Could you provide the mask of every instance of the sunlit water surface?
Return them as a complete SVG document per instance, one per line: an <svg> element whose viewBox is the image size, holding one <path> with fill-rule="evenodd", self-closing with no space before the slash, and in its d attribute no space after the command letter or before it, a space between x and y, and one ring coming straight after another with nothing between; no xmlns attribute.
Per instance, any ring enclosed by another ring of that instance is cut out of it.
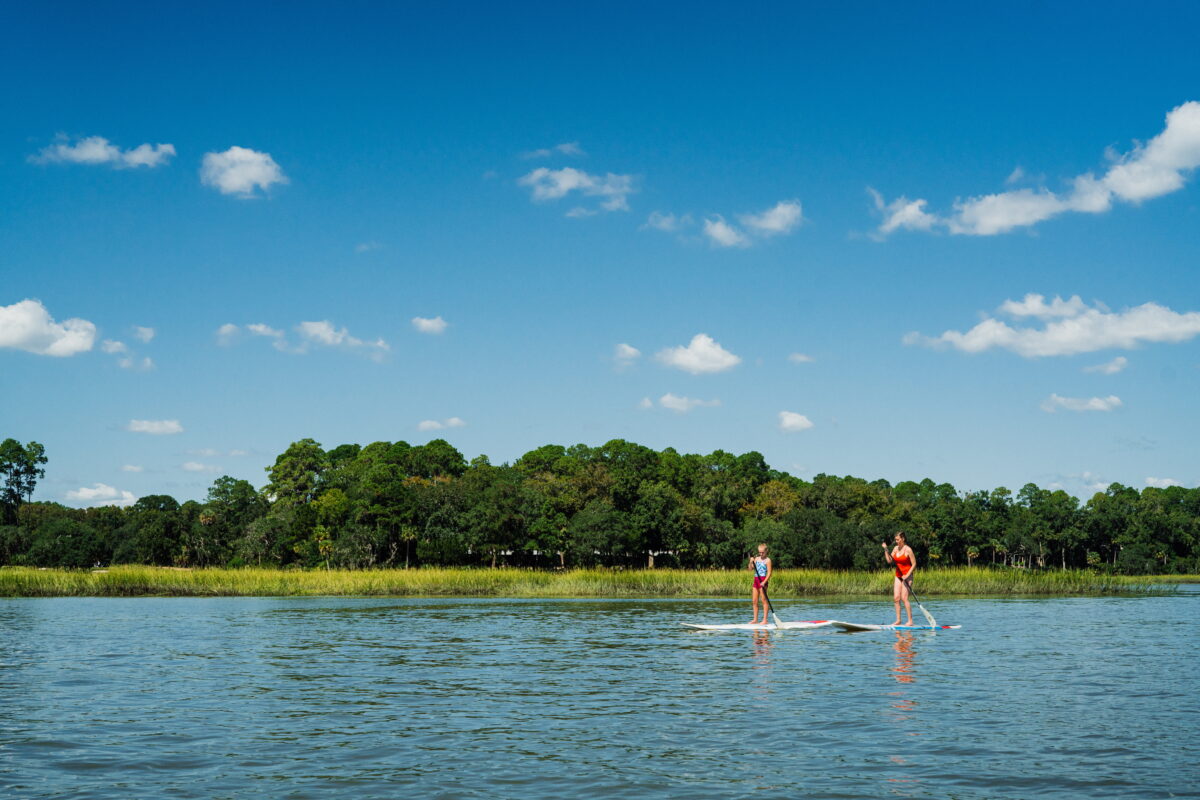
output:
<svg viewBox="0 0 1200 800"><path fill-rule="evenodd" d="M964 627L944 633L702 632L684 630L679 621L745 622L746 603L695 600L573 601L338 599L0 599L0 797L9 798L601 798L924 798L1114 798L1200 797L1199 595L1186 588L1171 596L1142 598L935 601L926 605L944 622ZM886 622L890 603L780 603L781 617Z"/></svg>

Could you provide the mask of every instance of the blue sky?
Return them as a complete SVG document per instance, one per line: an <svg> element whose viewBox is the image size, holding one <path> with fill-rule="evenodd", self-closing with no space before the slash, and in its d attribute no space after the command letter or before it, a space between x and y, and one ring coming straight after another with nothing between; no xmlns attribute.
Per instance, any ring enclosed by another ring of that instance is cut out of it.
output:
<svg viewBox="0 0 1200 800"><path fill-rule="evenodd" d="M265 483L264 468L292 441L309 436L325 444L446 438L466 454L506 462L545 442L598 444L615 437L692 452L760 450L773 466L807 478L821 472L897 480L931 478L965 489L1058 485L1084 498L1112 480L1135 486L1200 483L1195 397L1200 386L1200 54L1193 44L1200 13L1192 4L1007 4L995 7L794 4L518 5L209 4L193 9L83 3L8 11L0 37L0 323L0 435L45 443L51 463L35 497L81 505L162 493L198 499L221 473Z"/></svg>

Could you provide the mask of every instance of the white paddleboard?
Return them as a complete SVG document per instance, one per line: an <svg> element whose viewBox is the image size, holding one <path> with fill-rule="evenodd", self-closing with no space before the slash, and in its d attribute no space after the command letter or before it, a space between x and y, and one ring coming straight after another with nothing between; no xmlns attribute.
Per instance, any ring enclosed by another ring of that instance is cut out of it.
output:
<svg viewBox="0 0 1200 800"><path fill-rule="evenodd" d="M699 630L717 631L722 630L801 630L825 627L833 623L829 620L812 620L808 621L783 622L780 627L773 623L712 624L680 623L686 627Z"/></svg>
<svg viewBox="0 0 1200 800"><path fill-rule="evenodd" d="M838 621L829 621L828 624L845 631L852 631L856 632L869 631L926 631L960 629L960 625L940 625L936 626L922 625L890 625L862 624Z"/></svg>

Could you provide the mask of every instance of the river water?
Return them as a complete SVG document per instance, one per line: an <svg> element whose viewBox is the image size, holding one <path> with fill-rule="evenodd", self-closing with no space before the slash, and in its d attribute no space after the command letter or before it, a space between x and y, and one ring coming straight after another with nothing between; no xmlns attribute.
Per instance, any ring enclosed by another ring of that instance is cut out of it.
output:
<svg viewBox="0 0 1200 800"><path fill-rule="evenodd" d="M925 604L943 622L964 627L941 633L701 632L682 629L679 621L744 622L749 604L707 600L422 600L321 598L139 599L0 599L0 798L525 798L1133 798L1200 797L1199 594L1185 588L1168 597L937 601ZM891 603L790 602L776 607L784 619L829 618L886 623Z"/></svg>

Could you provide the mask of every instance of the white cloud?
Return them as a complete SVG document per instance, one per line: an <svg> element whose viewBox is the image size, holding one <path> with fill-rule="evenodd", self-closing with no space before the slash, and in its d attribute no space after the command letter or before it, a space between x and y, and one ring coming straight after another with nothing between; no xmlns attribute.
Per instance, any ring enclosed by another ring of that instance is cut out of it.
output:
<svg viewBox="0 0 1200 800"><path fill-rule="evenodd" d="M1186 180L1185 174L1200 165L1200 102L1190 101L1179 106L1168 113L1164 130L1144 145L1139 145L1130 152L1120 157L1104 178L1104 185L1123 200L1138 202L1160 196L1181 189Z"/></svg>
<svg viewBox="0 0 1200 800"><path fill-rule="evenodd" d="M811 428L815 425L806 415L788 411L781 411L778 415L780 430L787 432L797 432L806 430Z"/></svg>
<svg viewBox="0 0 1200 800"><path fill-rule="evenodd" d="M1042 410L1052 414L1059 408L1075 412L1094 411L1106 412L1111 411L1123 405L1119 397L1113 395L1103 398L1098 397L1086 398L1077 398L1063 397L1052 393L1041 405Z"/></svg>
<svg viewBox="0 0 1200 800"><path fill-rule="evenodd" d="M67 319L60 323L55 321L39 300L27 299L8 306L0 306L0 348L12 348L40 355L66 357L91 350L95 342L96 327L92 322L77 318Z"/></svg>
<svg viewBox="0 0 1200 800"><path fill-rule="evenodd" d="M182 464L181 467L184 471L193 472L220 472L220 467L205 464L193 461L189 461Z"/></svg>
<svg viewBox="0 0 1200 800"><path fill-rule="evenodd" d="M638 407L645 410L652 409L654 405L653 401L649 397L645 397L639 402Z"/></svg>
<svg viewBox="0 0 1200 800"><path fill-rule="evenodd" d="M420 431L440 430L450 428L462 428L468 424L462 419L457 417L451 417L444 420L424 420L418 423L417 428Z"/></svg>
<svg viewBox="0 0 1200 800"><path fill-rule="evenodd" d="M1123 356L1118 356L1112 360L1103 364L1096 365L1083 368L1083 371L1089 373L1098 373L1108 375L1119 373L1128 365L1128 359Z"/></svg>
<svg viewBox="0 0 1200 800"><path fill-rule="evenodd" d="M694 374L716 373L730 369L741 362L741 358L724 349L705 333L697 333L688 345L664 349L655 356L661 363Z"/></svg>
<svg viewBox="0 0 1200 800"><path fill-rule="evenodd" d="M357 244L354 249L355 253L360 254L375 251L380 249L384 246L376 241L369 241Z"/></svg>
<svg viewBox="0 0 1200 800"><path fill-rule="evenodd" d="M601 198L600 208L607 211L628 210L627 196L635 191L633 175L608 173L602 176L589 173L569 167L556 170L540 167L517 179L517 184L531 188L532 201L541 202L557 200L577 191L581 196Z"/></svg>
<svg viewBox="0 0 1200 800"><path fill-rule="evenodd" d="M237 325L230 323L222 324L217 330L216 335L218 343L223 346L227 346L231 344L237 336L239 329Z"/></svg>
<svg viewBox="0 0 1200 800"><path fill-rule="evenodd" d="M1068 188L1059 193L1043 187L1018 189L957 200L952 215L941 217L923 212L925 200L910 201L902 197L885 208L890 212L905 211L914 217L916 224L905 224L904 219L887 213L877 235L882 236L901 228L928 230L944 225L951 233L982 236L995 235L1030 226L1067 212L1102 213L1111 209L1114 199L1137 203L1182 189L1192 171L1200 165L1200 102L1188 101L1167 113L1164 130L1144 145L1138 144L1127 154L1112 156L1113 164L1101 178L1088 171L1070 179ZM1027 177L1019 167L1005 183L1013 184ZM882 198L875 192L877 209L885 209Z"/></svg>
<svg viewBox="0 0 1200 800"><path fill-rule="evenodd" d="M949 347L971 353L997 348L1007 349L1026 357L1070 355L1112 348L1132 349L1141 344L1155 342L1175 343L1185 341L1200 334L1200 312L1177 313L1166 307L1150 302L1119 312L1111 312L1099 305L1088 307L1075 297L1066 302L1057 297L1048 305L1040 295L1028 295L1019 303L1010 300L1001 306L1000 312L1014 313L1012 309L1018 309L1018 316L1058 316L1043 327L1014 327L1001 320L988 317L966 332L949 330L936 337L928 337L915 332L907 334L903 340L905 344L918 344L936 348Z"/></svg>
<svg viewBox="0 0 1200 800"><path fill-rule="evenodd" d="M1159 488L1168 488L1172 486L1183 486L1182 482L1174 478L1154 477L1146 477L1145 482L1147 486Z"/></svg>
<svg viewBox="0 0 1200 800"><path fill-rule="evenodd" d="M299 346L302 353L307 343L313 343L328 347L353 349L360 348L367 348L375 351L374 356L381 357L383 352L390 350L389 345L381 338L373 342L367 342L350 335L346 327L336 328L330 321L303 321L295 328L303 340L307 340Z"/></svg>
<svg viewBox="0 0 1200 800"><path fill-rule="evenodd" d="M1049 304L1042 294L1028 293L1021 301L1007 300L1000 305L1000 312L1017 317L1036 317L1041 319L1078 316L1088 308L1077 294L1065 301L1057 295Z"/></svg>
<svg viewBox="0 0 1200 800"><path fill-rule="evenodd" d="M619 364L626 365L630 364L641 356L640 350L626 343L620 343L615 346L614 353L614 358Z"/></svg>
<svg viewBox="0 0 1200 800"><path fill-rule="evenodd" d="M155 337L156 333L155 329L150 327L134 326L134 334L136 338L145 343L149 342Z"/></svg>
<svg viewBox="0 0 1200 800"><path fill-rule="evenodd" d="M804 363L811 363L816 360L812 357L803 353L796 352L790 354L788 357L788 361L799 364Z"/></svg>
<svg viewBox="0 0 1200 800"><path fill-rule="evenodd" d="M113 340L104 340L101 344L100 348L104 353L111 354L115 354L126 353L128 350L127 346L122 342Z"/></svg>
<svg viewBox="0 0 1200 800"><path fill-rule="evenodd" d="M147 371L154 369L155 364L150 357L136 358L131 356L127 356L118 360L118 364L121 368L130 370Z"/></svg>
<svg viewBox="0 0 1200 800"><path fill-rule="evenodd" d="M690 214L679 215L657 211L653 211L641 227L643 229L652 229L668 233L676 233L693 224L693 220Z"/></svg>
<svg viewBox="0 0 1200 800"><path fill-rule="evenodd" d="M269 154L238 146L234 146L223 152L209 152L204 155L200 174L202 184L215 188L223 194L245 197L253 197L257 188L266 193L273 184L285 184L289 182L279 166Z"/></svg>
<svg viewBox="0 0 1200 800"><path fill-rule="evenodd" d="M414 317L411 321L412 325L421 333L434 334L440 334L444 332L449 325L440 315L433 318Z"/></svg>
<svg viewBox="0 0 1200 800"><path fill-rule="evenodd" d="M763 236L771 236L789 233L803 222L802 209L800 201L794 199L781 201L771 208L756 214L745 214L739 215L739 219L744 226Z"/></svg>
<svg viewBox="0 0 1200 800"><path fill-rule="evenodd" d="M521 158L528 159L547 158L557 153L558 154L569 156L583 156L585 153L580 146L579 141L561 143L551 148L541 148L525 152L521 154Z"/></svg>
<svg viewBox="0 0 1200 800"><path fill-rule="evenodd" d="M103 506L129 506L136 502L138 498L128 491L118 490L111 486L101 483L96 483L91 487L84 487L66 492L66 499L72 502Z"/></svg>
<svg viewBox="0 0 1200 800"><path fill-rule="evenodd" d="M219 455L219 452L213 448L202 448L187 451L191 454L203 457L214 457Z"/></svg>
<svg viewBox="0 0 1200 800"><path fill-rule="evenodd" d="M873 188L868 187L868 192L872 198L877 211L882 215L883 221L877 230L876 239L901 229L929 231L938 221L937 217L925 211L926 201L922 199L910 200L903 195L889 203L885 203L883 196Z"/></svg>
<svg viewBox="0 0 1200 800"><path fill-rule="evenodd" d="M378 360L391 347L381 338L371 343L352 336L345 327L337 328L329 320L324 321L305 321L295 326L295 330L301 341L295 345L290 344L284 331L262 323L253 323L245 326L245 331L251 335L269 339L275 349L285 352L297 354L306 354L312 345L346 349L364 349L371 352L371 358ZM217 332L218 343L222 345L232 344L242 330L236 325L228 323L219 328Z"/></svg>
<svg viewBox="0 0 1200 800"><path fill-rule="evenodd" d="M77 139L73 145L68 136L60 135L54 144L43 149L28 160L38 164L63 163L98 165L108 164L115 168L157 167L165 164L177 153L173 145L144 143L133 149L122 150L103 137L95 136Z"/></svg>
<svg viewBox="0 0 1200 800"><path fill-rule="evenodd" d="M672 393L666 393L659 400L659 404L664 408L680 413L686 413L696 407L714 407L720 405L720 401L716 399L706 401L675 395Z"/></svg>
<svg viewBox="0 0 1200 800"><path fill-rule="evenodd" d="M131 419L125 429L131 432L155 435L166 435L183 433L184 429L178 420L143 420Z"/></svg>
<svg viewBox="0 0 1200 800"><path fill-rule="evenodd" d="M750 243L749 239L735 227L726 222L720 215L704 219L703 232L713 246L726 247L747 247Z"/></svg>
<svg viewBox="0 0 1200 800"><path fill-rule="evenodd" d="M228 456L235 457L241 457L249 455L248 451L240 449L233 449L228 452Z"/></svg>
<svg viewBox="0 0 1200 800"><path fill-rule="evenodd" d="M139 465L131 465L127 464L122 466L121 470L125 472L136 473L140 473L144 471L144 467Z"/></svg>

